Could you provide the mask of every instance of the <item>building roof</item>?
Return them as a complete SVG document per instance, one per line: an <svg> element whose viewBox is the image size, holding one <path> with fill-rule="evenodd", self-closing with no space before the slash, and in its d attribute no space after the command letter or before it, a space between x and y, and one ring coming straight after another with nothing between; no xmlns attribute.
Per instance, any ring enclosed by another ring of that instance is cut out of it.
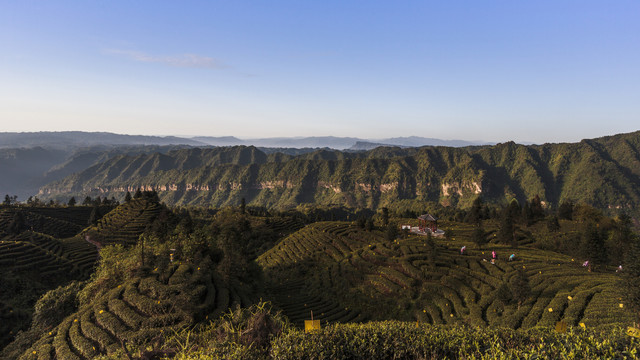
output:
<svg viewBox="0 0 640 360"><path fill-rule="evenodd" d="M437 218L429 214L423 214L418 217L419 220L432 221L437 221Z"/></svg>

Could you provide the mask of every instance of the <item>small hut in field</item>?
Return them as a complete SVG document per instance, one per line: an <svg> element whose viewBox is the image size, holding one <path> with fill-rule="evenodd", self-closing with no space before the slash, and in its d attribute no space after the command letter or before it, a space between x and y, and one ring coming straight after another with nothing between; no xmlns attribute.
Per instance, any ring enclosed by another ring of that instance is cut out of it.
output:
<svg viewBox="0 0 640 360"><path fill-rule="evenodd" d="M419 226L418 226L420 231L423 232L427 229L429 229L434 234L437 230L437 218L429 214L423 214L418 217L419 222Z"/></svg>

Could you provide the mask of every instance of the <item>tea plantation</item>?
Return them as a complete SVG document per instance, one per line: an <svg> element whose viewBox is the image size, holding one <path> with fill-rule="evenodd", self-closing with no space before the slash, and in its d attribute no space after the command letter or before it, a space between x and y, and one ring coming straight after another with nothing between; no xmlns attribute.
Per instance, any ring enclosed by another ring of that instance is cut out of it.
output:
<svg viewBox="0 0 640 360"><path fill-rule="evenodd" d="M562 219L552 231L541 221L517 227L509 244L500 240L500 224L488 218L473 224L442 220L439 225L448 235L436 237L396 231L396 224L417 225L417 219L395 218L385 227L377 217L369 226L347 221L311 221L297 215L271 215L264 211L253 215L237 209L169 209L149 197L139 197L119 205L89 224L94 212L90 207L35 208L11 207L0 209L0 267L3 292L0 296L0 334L3 340L0 359L157 359L168 358L193 359L334 359L445 358L468 359L511 358L638 358L638 341L624 332L637 319L623 292L621 273L611 261L592 268L583 266L585 258L570 251L584 232L585 224ZM321 322L321 329L305 334L303 324L312 317ZM477 240L478 228L482 229L483 242Z"/></svg>
<svg viewBox="0 0 640 360"><path fill-rule="evenodd" d="M0 284L3 290L0 294L0 345L5 345L21 330L25 330L29 325L36 300L46 292L70 281L88 279L93 272L98 256L98 251L95 244L89 243L83 233L93 208L84 206L74 207L40 207L30 206L24 207L14 206L0 208ZM91 227L84 231L90 231L108 242L125 242L133 237L137 238L144 230L150 219L157 214L158 204L144 199L136 199L109 212L109 216L111 227L101 226L103 222L99 222L97 227ZM110 211L110 207L99 207L102 212ZM117 233L111 229L126 229ZM131 226L132 223L141 224L137 227ZM119 224L114 218L123 219Z"/></svg>
<svg viewBox="0 0 640 360"><path fill-rule="evenodd" d="M583 323L587 326L631 322L631 316L624 306L618 284L619 278L614 271L592 272L581 266L582 261L569 256L525 246L514 247L490 243L485 250L478 250L469 240L472 226L461 224L447 224L455 228L455 240L435 239L435 247L427 244L426 236L414 235L391 242L384 240L381 232L368 232L349 223L339 222L323 222L312 224L288 237L257 260L272 281L269 288L274 295L273 300L296 324L309 317L312 310L315 318L327 323L369 319L400 319L435 324L464 324L472 326L499 326L513 328L529 328L537 326L553 326L561 320L572 326ZM518 306L509 287L520 269L524 271L530 287L530 294ZM490 263L492 249L499 254L495 264ZM465 255L460 255L460 248L467 245ZM508 261L509 254L516 254L515 261Z"/></svg>

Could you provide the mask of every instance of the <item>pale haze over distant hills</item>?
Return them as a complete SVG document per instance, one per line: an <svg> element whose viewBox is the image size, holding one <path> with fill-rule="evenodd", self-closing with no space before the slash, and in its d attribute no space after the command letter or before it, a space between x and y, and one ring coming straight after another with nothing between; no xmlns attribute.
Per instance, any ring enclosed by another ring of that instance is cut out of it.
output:
<svg viewBox="0 0 640 360"><path fill-rule="evenodd" d="M8 132L0 133L0 148L10 148L33 147L38 146L52 148L63 148L102 145L159 145L222 146L251 145L259 147L292 148L318 148L349 149L357 143L370 143L389 146L413 147L422 146L448 146L457 147L489 144L481 141L445 140L415 136L380 139L367 139L352 137L321 136L313 137L281 137L246 139L230 136L215 137L211 136L184 137L168 136L126 135L103 132L63 131L65 132ZM370 146L358 150L366 150L371 148Z"/></svg>

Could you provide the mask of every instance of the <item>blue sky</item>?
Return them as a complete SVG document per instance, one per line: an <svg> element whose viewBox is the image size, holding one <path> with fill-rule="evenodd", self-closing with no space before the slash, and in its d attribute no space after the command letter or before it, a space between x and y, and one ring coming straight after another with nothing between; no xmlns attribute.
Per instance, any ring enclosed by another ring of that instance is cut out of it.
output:
<svg viewBox="0 0 640 360"><path fill-rule="evenodd" d="M106 131L130 134L236 136L242 138L284 136L352 136L371 138L412 135L448 139L548 142L571 141L640 129L640 1L166 1L23 1L0 1L0 131Z"/></svg>

